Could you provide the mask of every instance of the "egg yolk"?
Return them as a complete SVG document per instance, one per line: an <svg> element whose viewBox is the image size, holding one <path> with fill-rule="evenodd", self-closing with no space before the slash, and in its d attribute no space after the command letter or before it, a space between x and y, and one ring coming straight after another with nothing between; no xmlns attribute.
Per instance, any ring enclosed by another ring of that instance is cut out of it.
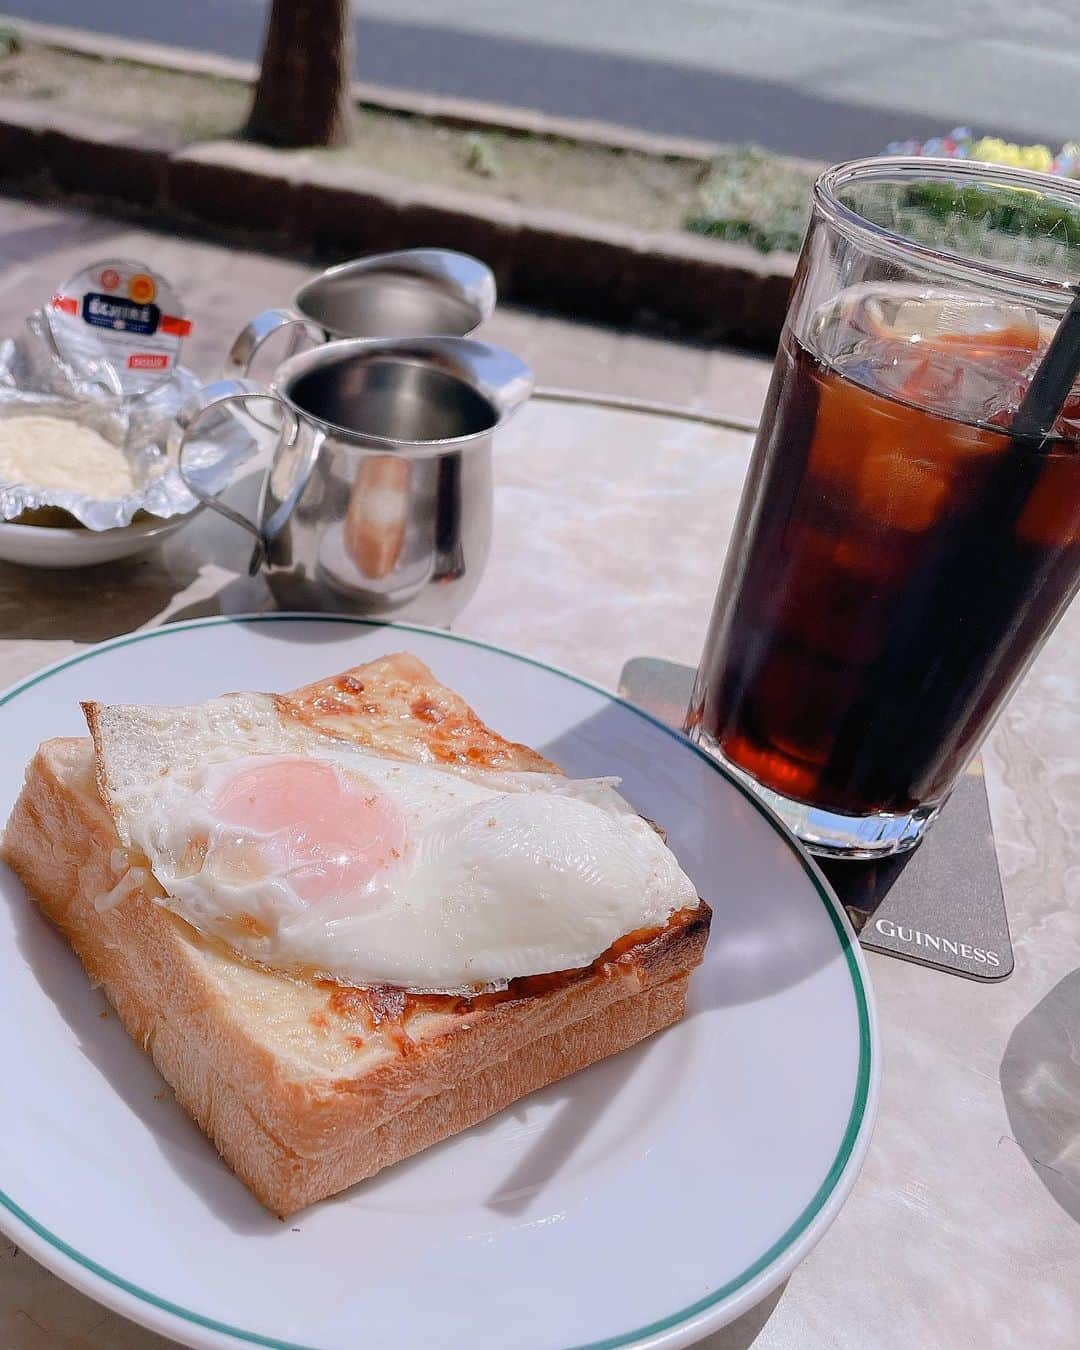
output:
<svg viewBox="0 0 1080 1350"><path fill-rule="evenodd" d="M377 872L395 863L404 853L408 834L400 808L368 780L338 771L333 765L313 759L271 759L242 768L221 786L212 804L218 821L257 836L242 841L246 871L253 875L286 875L294 892L308 904L361 889Z"/></svg>

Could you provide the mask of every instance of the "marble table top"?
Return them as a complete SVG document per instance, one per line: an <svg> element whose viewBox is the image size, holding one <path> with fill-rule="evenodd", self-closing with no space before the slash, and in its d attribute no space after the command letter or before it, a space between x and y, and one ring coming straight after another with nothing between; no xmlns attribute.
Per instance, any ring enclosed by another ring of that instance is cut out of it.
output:
<svg viewBox="0 0 1080 1350"><path fill-rule="evenodd" d="M869 956L880 1011L884 1068L880 1117L869 1157L853 1194L831 1231L780 1291L706 1343L713 1350L930 1350L934 1347L1074 1349L1080 1342L1080 928L1080 718L1076 696L1080 611L1077 606L1048 643L984 748L984 760L1016 959L1016 973L998 985L977 983L883 956ZM496 538L482 587L454 627L465 633L520 649L613 687L631 655L695 663L751 446L747 434L700 422L594 407L535 402L505 431L496 450ZM249 554L246 535L206 513L153 555L89 572L33 573L0 564L0 686L89 643L177 618L270 608L264 585L239 575ZM0 1344L13 1350L142 1350L166 1344L67 1288L9 1243L0 1242Z"/></svg>

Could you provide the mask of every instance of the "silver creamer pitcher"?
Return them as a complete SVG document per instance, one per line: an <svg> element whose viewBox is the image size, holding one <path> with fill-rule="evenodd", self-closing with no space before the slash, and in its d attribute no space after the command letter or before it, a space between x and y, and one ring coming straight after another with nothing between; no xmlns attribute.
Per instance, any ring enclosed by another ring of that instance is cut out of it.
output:
<svg viewBox="0 0 1080 1350"><path fill-rule="evenodd" d="M293 356L278 368L267 387L249 380L227 380L209 385L180 411L169 437L170 453L195 496L257 537L250 570L264 569L276 600L287 608L328 609L448 625L476 590L489 551L493 511L492 442L495 429L529 398L533 383L530 369L513 354L473 339L434 337L339 341ZM197 423L209 409L240 403L240 416L256 398L276 404L277 444L262 486L258 525L204 491L185 474L184 449Z"/></svg>
<svg viewBox="0 0 1080 1350"><path fill-rule="evenodd" d="M311 345L336 339L423 336L467 336L492 315L496 301L496 282L490 269L477 258L451 250L423 248L373 255L334 266L300 284L287 307L269 309L254 317L235 338L226 360L225 375L245 378L260 347L274 332L292 329L292 354L300 348L305 337Z"/></svg>

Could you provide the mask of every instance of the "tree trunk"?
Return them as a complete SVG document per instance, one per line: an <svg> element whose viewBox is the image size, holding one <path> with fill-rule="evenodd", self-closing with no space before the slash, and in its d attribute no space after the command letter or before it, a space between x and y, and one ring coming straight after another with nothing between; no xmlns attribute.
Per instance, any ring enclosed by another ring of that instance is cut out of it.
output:
<svg viewBox="0 0 1080 1350"><path fill-rule="evenodd" d="M350 93L352 70L352 26L349 0L272 0L259 77L244 135L251 139L282 147L343 145L350 139L353 126L353 111Z"/></svg>

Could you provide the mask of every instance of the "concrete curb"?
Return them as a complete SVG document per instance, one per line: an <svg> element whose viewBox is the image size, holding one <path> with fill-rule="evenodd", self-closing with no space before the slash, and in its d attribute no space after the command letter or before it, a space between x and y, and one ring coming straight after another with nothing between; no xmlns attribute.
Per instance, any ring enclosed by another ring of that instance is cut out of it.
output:
<svg viewBox="0 0 1080 1350"><path fill-rule="evenodd" d="M790 254L761 255L749 248L677 232L648 232L357 169L331 171L312 156L228 140L184 146L116 124L54 110L33 101L0 104L0 181L46 197L62 192L83 195L112 209L152 215L154 222L243 229L245 241L339 257L424 244L458 248L485 259L496 273L502 297L557 312L621 324L627 323L703 341L729 340L767 351L776 347L796 259Z"/></svg>

